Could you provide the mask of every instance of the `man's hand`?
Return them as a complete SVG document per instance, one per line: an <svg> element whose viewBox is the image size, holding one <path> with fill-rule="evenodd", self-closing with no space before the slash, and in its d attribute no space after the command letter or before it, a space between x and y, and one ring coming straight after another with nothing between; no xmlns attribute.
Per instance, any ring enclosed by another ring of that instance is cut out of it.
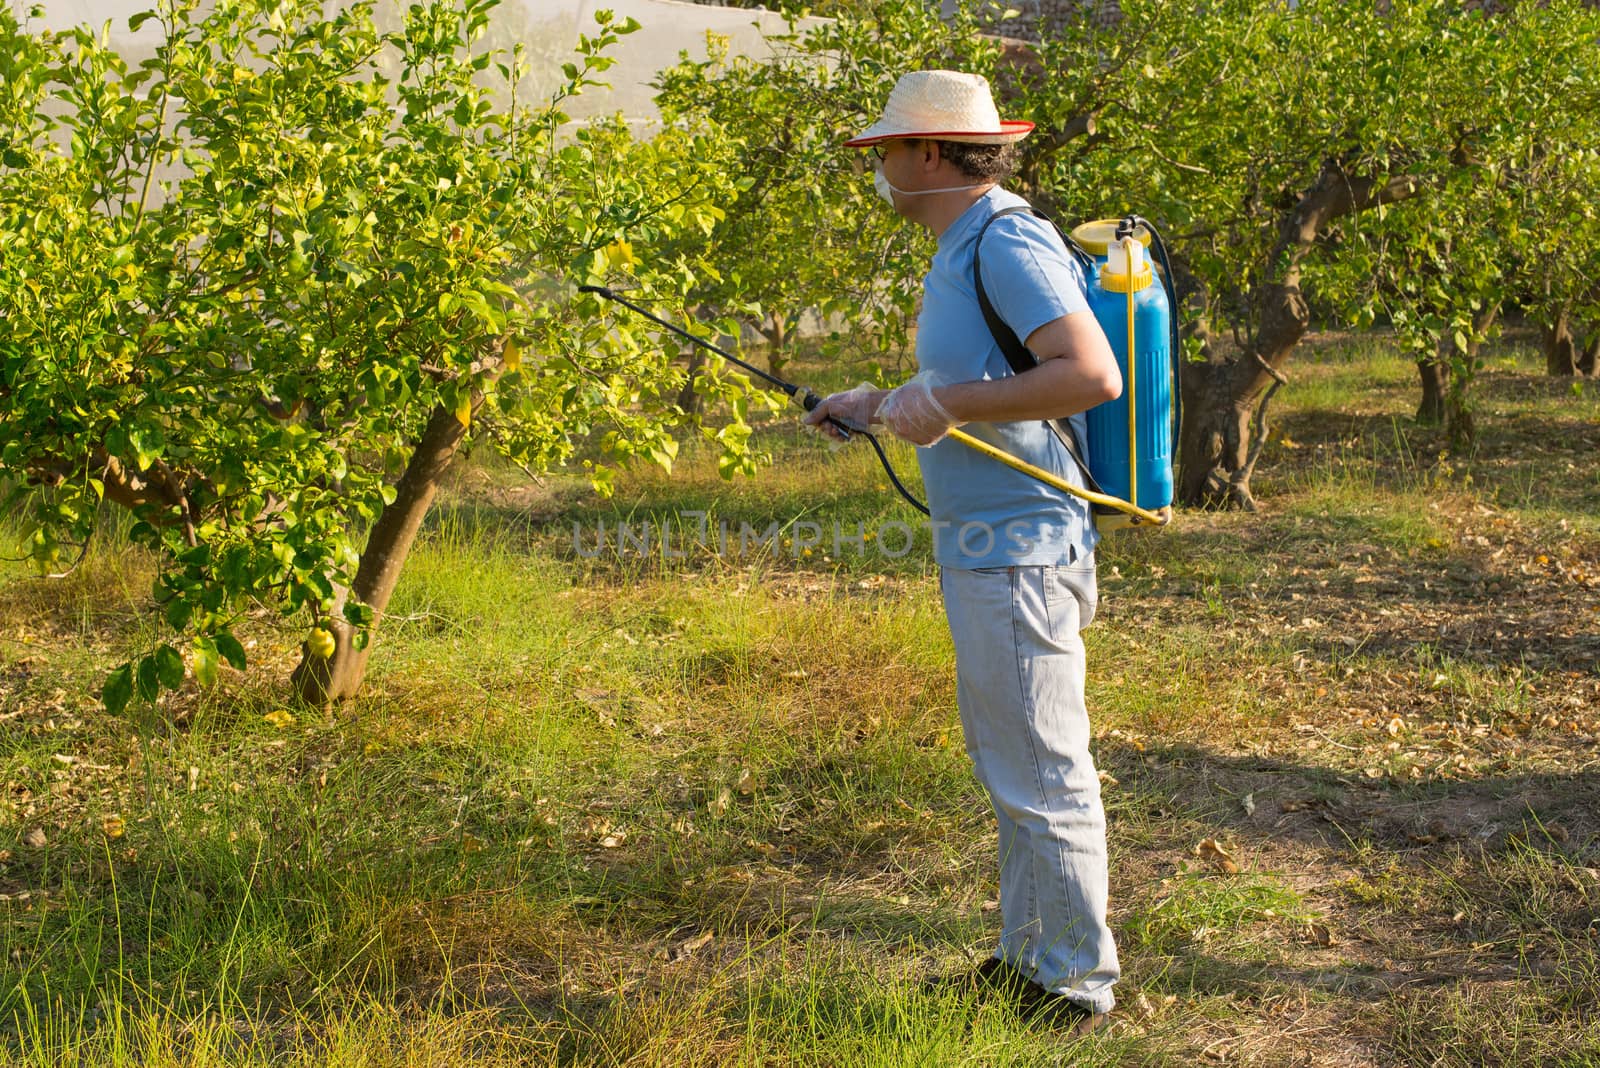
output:
<svg viewBox="0 0 1600 1068"><path fill-rule="evenodd" d="M864 383L848 391L831 394L802 417L802 422L839 441L847 440L837 428L826 421L830 418L852 429L865 430L878 420L879 408L888 392Z"/></svg>
<svg viewBox="0 0 1600 1068"><path fill-rule="evenodd" d="M879 408L878 417L898 436L921 447L931 446L945 436L958 422L937 400L933 391L938 382L937 378L929 372L923 371L890 393Z"/></svg>

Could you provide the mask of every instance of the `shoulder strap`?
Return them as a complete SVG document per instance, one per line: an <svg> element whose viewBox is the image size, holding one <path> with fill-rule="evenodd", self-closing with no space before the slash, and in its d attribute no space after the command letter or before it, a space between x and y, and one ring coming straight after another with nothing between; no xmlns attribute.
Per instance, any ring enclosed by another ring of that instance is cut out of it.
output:
<svg viewBox="0 0 1600 1068"><path fill-rule="evenodd" d="M981 229L974 247L974 277L976 292L981 311L992 335L1014 373L1019 375L1037 366L1038 361L1016 334L1001 318L986 294L981 273L981 243L983 235L994 221L1006 216L1026 212L1051 223L1066 248L1078 261L1087 276L1092 268L1093 258L1060 230L1049 216L1028 206L1003 209L990 216ZM1077 465L1089 489L1097 493L1102 492L1089 468L1075 428L1069 418L1044 421Z"/></svg>

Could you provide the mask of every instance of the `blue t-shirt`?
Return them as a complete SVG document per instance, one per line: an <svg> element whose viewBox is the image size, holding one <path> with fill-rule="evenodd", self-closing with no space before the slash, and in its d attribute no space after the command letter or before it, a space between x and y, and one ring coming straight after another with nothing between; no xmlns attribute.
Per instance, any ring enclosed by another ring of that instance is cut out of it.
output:
<svg viewBox="0 0 1600 1068"><path fill-rule="evenodd" d="M1087 503L952 440L946 439L917 451L932 519L935 561L942 567L968 568L1067 563L1087 557L1098 537ZM985 323L972 281L976 239L985 222L998 210L1027 204L1023 198L996 187L979 199L943 233L924 286L924 298L917 329L916 351L919 368L938 373L949 383L1007 377L1013 372ZM1049 222L1020 212L996 221L984 234L982 262L985 290L999 315L1024 342L1037 328L1068 314L1089 310L1083 273ZM1017 422L968 423L964 431L1080 487L1084 483L1076 464L1042 419ZM1081 444L1088 440L1082 414L1073 417Z"/></svg>

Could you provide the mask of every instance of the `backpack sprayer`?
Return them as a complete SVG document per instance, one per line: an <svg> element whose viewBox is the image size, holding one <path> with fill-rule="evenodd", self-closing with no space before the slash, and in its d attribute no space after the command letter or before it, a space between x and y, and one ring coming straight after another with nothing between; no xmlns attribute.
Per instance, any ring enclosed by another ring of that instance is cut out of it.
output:
<svg viewBox="0 0 1600 1068"><path fill-rule="evenodd" d="M1070 420L1051 420L1048 424L1084 474L1089 488L1078 486L954 427L947 437L1091 505L1100 531L1169 524L1173 497L1173 448L1180 425L1178 394L1179 347L1173 310L1176 302L1167 250L1155 228L1135 215L1121 220L1099 220L1078 226L1064 243L1086 272L1090 307L1110 342L1125 384L1123 394L1088 411L1089 445L1087 457ZM603 286L583 285L577 289L619 304L775 386L810 412L822 401L814 391L776 377L656 315ZM1012 331L998 318L984 291L975 252L974 277L980 306L995 338L1015 373L1021 374L1038 363ZM845 439L857 434L868 439L896 491L925 516L929 509L902 484L875 434L828 419ZM1160 286L1143 252L1153 242L1162 266ZM1016 208L996 213L985 226L1006 215L1032 209Z"/></svg>
<svg viewBox="0 0 1600 1068"><path fill-rule="evenodd" d="M1070 419L1045 421L1084 475L1090 489L1058 487L1089 502L1101 533L1137 526L1164 526L1171 521L1173 494L1173 447L1179 427L1178 384L1180 350L1173 310L1177 303L1165 244L1153 226L1137 216L1084 223L1061 241L1084 271L1090 309L1109 341L1125 386L1120 396L1085 412L1089 441L1086 451ZM980 229L974 254L973 279L979 305L993 337L1014 373L1019 375L1037 365L1037 359L996 312L985 291L981 270L981 241L989 226L1005 216L1028 212L1056 226L1046 215L1025 206L996 211ZM1163 263L1160 287L1143 252L1153 242Z"/></svg>
<svg viewBox="0 0 1600 1068"><path fill-rule="evenodd" d="M1175 284L1166 245L1156 228L1135 214L1120 220L1095 220L1074 228L1069 247L1086 251L1093 261L1093 270L1087 270L1090 308L1109 340L1124 379L1124 391L1117 399L1097 405L1086 413L1089 442L1088 469L1094 484L1109 496L1127 500L1133 509L1096 514L1101 532L1144 523L1140 510L1155 511L1158 526L1171 522L1174 496L1174 456L1181 425L1181 344L1177 325ZM1151 244L1160 260L1159 286L1144 251Z"/></svg>

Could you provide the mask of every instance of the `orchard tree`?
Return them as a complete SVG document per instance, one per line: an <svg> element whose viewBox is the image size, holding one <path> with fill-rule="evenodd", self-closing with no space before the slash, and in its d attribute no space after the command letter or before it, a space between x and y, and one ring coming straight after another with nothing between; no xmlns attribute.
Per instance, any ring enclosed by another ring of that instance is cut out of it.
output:
<svg viewBox="0 0 1600 1068"><path fill-rule="evenodd" d="M615 466L638 456L669 465L676 450L672 401L684 379L652 336L602 315L595 297L575 298L572 286L626 267L645 299L680 297L705 268L677 235L714 229L734 189L693 131L679 128L638 143L619 122L568 132L559 101L591 84L617 36L638 28L601 12L573 58L557 98L533 108L513 96L524 59L478 48L495 0L438 0L410 5L397 29L379 30L369 2L326 16L319 0L219 0L203 15L196 0L173 0L130 21L160 24L163 41L153 57L132 68L93 32L38 33L0 9L0 480L29 554L50 575L69 569L116 506L133 512L131 539L158 559L154 595L171 637L110 675L103 698L113 710L180 685L188 668L202 684L246 660L233 628L247 611L265 604L309 630L292 684L299 697L319 704L357 692L373 635L447 464L471 434L536 470L582 455L601 489ZM749 465L742 434L719 435L729 469ZM717 397L743 398L738 381L711 376L704 385Z"/></svg>
<svg viewBox="0 0 1600 1068"><path fill-rule="evenodd" d="M1527 213L1512 246L1522 276L1531 290L1524 306L1541 321L1541 342L1549 375L1600 375L1600 208L1595 199L1600 186L1600 132L1592 122L1569 135L1545 141L1527 165L1525 181L1530 189Z"/></svg>
<svg viewBox="0 0 1600 1068"><path fill-rule="evenodd" d="M1508 300L1526 305L1527 261L1513 271L1521 241L1551 241L1549 214L1523 227L1514 216L1535 201L1554 205L1559 183L1524 190L1540 152L1591 147L1600 12L1566 0L1486 16L1445 0L1397 0L1382 6L1306 0L1294 6L1223 0L1196 8L1150 0L1123 0L1120 20L1070 22L1029 49L983 40L965 3L942 39L929 21L929 5L903 0L867 0L844 6L837 23L809 31L776 59L722 71L685 65L665 85L668 106L716 120L731 130L779 129L783 144L819 145L872 115L899 73L920 66L958 66L990 77L1007 99L1006 110L1038 124L1023 149L1018 187L1067 226L1081 219L1138 213L1156 222L1172 239L1185 342L1179 499L1190 504L1255 507L1250 484L1272 392L1288 381L1286 366L1312 322L1313 310L1363 326L1388 318L1418 351L1442 409L1451 396L1464 431L1477 344ZM748 295L783 291L785 304L839 289L812 267L834 263L830 216L818 216L805 184L827 191L837 176L818 152L814 172L790 194L748 198L721 230L728 248L776 250L735 288ZM844 315L865 326L901 330L910 318L926 249L908 245L854 275L876 280ZM742 171L758 176L781 157L769 136L729 142ZM1549 284L1577 309L1592 297L1564 276ZM882 248L863 214L856 255ZM827 91L765 94L787 77ZM1575 213L1595 199L1592 185L1566 191ZM819 219L797 242L762 240ZM802 61L822 66L810 73L784 69ZM1576 181L1592 182L1592 172L1569 168Z"/></svg>
<svg viewBox="0 0 1600 1068"><path fill-rule="evenodd" d="M1527 199L1515 185L1540 139L1591 128L1600 14L1574 3L1523 6L1492 18L1440 0L1371 5L1308 0L1294 6L1223 0L1197 10L1143 0L1127 0L1121 21L1107 28L1088 20L1039 45L1040 73L1020 79L1024 113L1041 124L1031 180L1073 217L1140 212L1163 226L1174 240L1187 350L1178 496L1184 503L1254 507L1250 484L1269 402L1312 318L1312 307L1364 326L1391 312L1401 316L1402 336L1428 355L1421 365L1468 435L1466 396L1478 343L1507 297L1514 205Z"/></svg>
<svg viewBox="0 0 1600 1068"><path fill-rule="evenodd" d="M1407 205L1390 217L1396 236L1388 246L1381 265L1389 279L1380 298L1399 343L1414 354L1422 384L1422 396L1415 419L1422 425L1443 425L1453 449L1468 449L1477 436L1472 389L1481 366L1480 348L1493 334L1515 279L1506 255L1506 239L1516 226L1514 203L1493 180L1472 184L1465 176L1450 179L1437 197Z"/></svg>
<svg viewBox="0 0 1600 1068"><path fill-rule="evenodd" d="M1426 192L1447 168L1457 129L1475 110L1469 78L1451 65L1465 49L1451 49L1439 28L1441 5L1395 4L1388 15L1369 6L1308 2L1292 9L1223 3L1192 19L1188 50L1171 75L1194 99L1167 123L1123 148L1147 163L1154 212L1179 230L1180 254L1194 278L1205 311L1189 325L1197 356L1183 365L1184 426L1179 448L1179 500L1254 508L1250 482L1259 449L1251 447L1275 383L1285 382L1284 366L1310 326L1311 310L1305 291L1328 261L1327 237L1359 227L1363 215ZM1219 321L1236 334L1236 348L1212 344L1211 327Z"/></svg>

